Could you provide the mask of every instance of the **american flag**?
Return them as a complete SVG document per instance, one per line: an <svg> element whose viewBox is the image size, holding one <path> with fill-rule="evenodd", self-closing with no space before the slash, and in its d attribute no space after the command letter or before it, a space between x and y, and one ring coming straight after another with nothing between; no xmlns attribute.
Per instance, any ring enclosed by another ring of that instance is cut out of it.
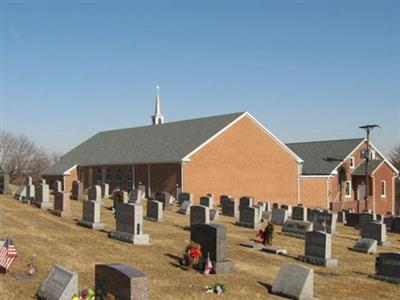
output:
<svg viewBox="0 0 400 300"><path fill-rule="evenodd" d="M17 252L15 248L11 238L9 236L0 250L0 267L5 269L5 271L9 271L8 270L16 257L17 257Z"/></svg>

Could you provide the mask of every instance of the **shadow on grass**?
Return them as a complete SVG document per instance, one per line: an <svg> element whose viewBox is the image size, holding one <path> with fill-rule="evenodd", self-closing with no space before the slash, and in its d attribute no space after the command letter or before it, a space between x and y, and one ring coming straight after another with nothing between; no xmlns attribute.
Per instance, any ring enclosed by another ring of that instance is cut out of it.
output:
<svg viewBox="0 0 400 300"><path fill-rule="evenodd" d="M270 285L270 284L259 281L257 281L257 283L264 287L268 292L269 294L270 292L270 291L272 287L272 285Z"/></svg>
<svg viewBox="0 0 400 300"><path fill-rule="evenodd" d="M184 271L189 271L189 270L188 268L181 265L177 263L171 262L169 264Z"/></svg>
<svg viewBox="0 0 400 300"><path fill-rule="evenodd" d="M189 231L190 229L190 227L188 226L184 226L176 224L174 224L174 226L186 231Z"/></svg>
<svg viewBox="0 0 400 300"><path fill-rule="evenodd" d="M325 277L334 276L341 276L340 274L333 272L328 272L314 271L317 274Z"/></svg>
<svg viewBox="0 0 400 300"><path fill-rule="evenodd" d="M359 275L367 276L367 277L371 275L372 274L357 271L353 271L352 273Z"/></svg>

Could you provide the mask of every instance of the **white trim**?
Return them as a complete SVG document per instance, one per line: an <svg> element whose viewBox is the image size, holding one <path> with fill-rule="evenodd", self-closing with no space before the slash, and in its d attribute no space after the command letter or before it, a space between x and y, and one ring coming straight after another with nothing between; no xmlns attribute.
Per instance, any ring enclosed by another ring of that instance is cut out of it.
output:
<svg viewBox="0 0 400 300"><path fill-rule="evenodd" d="M336 174L333 172L337 172L337 170L349 157L353 156L354 152L364 143L365 143L366 139L365 137L350 153L350 154L343 159L331 172L331 174Z"/></svg>
<svg viewBox="0 0 400 300"><path fill-rule="evenodd" d="M395 215L395 178L398 176L393 176L392 179L392 215Z"/></svg>
<svg viewBox="0 0 400 300"><path fill-rule="evenodd" d="M385 160L382 160L382 161L375 169L371 174L371 177L385 162Z"/></svg>
<svg viewBox="0 0 400 300"><path fill-rule="evenodd" d="M388 164L396 174L398 176L399 174L399 170L396 169L384 155L370 142L370 144L378 154L382 157L384 161L388 163Z"/></svg>
<svg viewBox="0 0 400 300"><path fill-rule="evenodd" d="M74 166L64 172L62 175L70 175L71 174L70 171L78 166L78 164L75 164Z"/></svg>
<svg viewBox="0 0 400 300"><path fill-rule="evenodd" d="M302 166L299 162L298 166L297 183L297 204L300 204L301 199L300 194L301 190L300 192L300 175L302 171L301 168Z"/></svg>
<svg viewBox="0 0 400 300"><path fill-rule="evenodd" d="M245 112L239 116L234 120L211 137L206 141L200 145L191 152L181 159L181 161L190 161L190 157L195 153L201 149L223 133L232 126L242 119L247 116L248 117L262 129L275 140L279 144L299 163L303 162L304 161L300 158L292 151L282 142L269 131L258 121L248 112Z"/></svg>
<svg viewBox="0 0 400 300"><path fill-rule="evenodd" d="M352 196L352 184L351 180L346 180L345 183L345 198L351 198ZM348 196L347 193L347 183L349 183L349 190L350 194Z"/></svg>
<svg viewBox="0 0 400 300"><path fill-rule="evenodd" d="M382 198L386 198L387 194L387 189L386 180L381 180L380 183L380 197ZM383 186L384 194L382 194L382 184L383 182Z"/></svg>
<svg viewBox="0 0 400 300"><path fill-rule="evenodd" d="M328 178L333 177L333 175L300 175L301 178Z"/></svg>

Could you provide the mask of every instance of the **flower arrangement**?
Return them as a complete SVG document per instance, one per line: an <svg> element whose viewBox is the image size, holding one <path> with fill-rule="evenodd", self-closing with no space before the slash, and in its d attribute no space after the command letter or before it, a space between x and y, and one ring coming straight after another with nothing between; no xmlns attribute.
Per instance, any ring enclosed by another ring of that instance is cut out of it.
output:
<svg viewBox="0 0 400 300"><path fill-rule="evenodd" d="M95 300L96 298L95 292L91 289L90 288L88 289L83 289L80 294L80 296L74 295L71 300Z"/></svg>
<svg viewBox="0 0 400 300"><path fill-rule="evenodd" d="M184 253L181 262L182 265L187 266L191 265L196 266L199 264L199 261L202 256L201 249L201 245L197 243L193 242L190 243L190 244L185 247Z"/></svg>
<svg viewBox="0 0 400 300"><path fill-rule="evenodd" d="M221 283L213 283L205 287L206 294L207 293L214 293L218 295L221 295L227 292L227 288Z"/></svg>

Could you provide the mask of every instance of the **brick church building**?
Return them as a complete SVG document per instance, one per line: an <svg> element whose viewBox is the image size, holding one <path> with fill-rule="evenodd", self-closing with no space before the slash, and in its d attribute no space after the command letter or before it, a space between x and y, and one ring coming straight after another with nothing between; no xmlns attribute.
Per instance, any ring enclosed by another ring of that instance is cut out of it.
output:
<svg viewBox="0 0 400 300"><path fill-rule="evenodd" d="M195 199L212 192L217 198L224 193L236 197L251 195L258 201L278 202L293 205L301 203L308 207L330 207L335 210L350 207L362 208L366 206L365 201L360 205L359 198L363 196L361 187L365 180L362 170L364 160L362 156L366 143L365 139L289 144L285 145L248 112L237 113L166 123L160 109L159 89L157 89L155 114L152 118L152 125L147 126L100 132L67 153L55 164L44 171L42 175L50 184L56 180L62 181L66 192L71 190L73 180L80 180L86 189L93 184L109 183L111 190L118 187L127 190L141 183L145 185L148 194L163 190L175 195L177 185L181 190L194 193ZM394 211L394 179L399 173L375 147L370 145L375 154L371 164L369 197L367 202L379 212ZM382 197L383 187L386 193Z"/></svg>

